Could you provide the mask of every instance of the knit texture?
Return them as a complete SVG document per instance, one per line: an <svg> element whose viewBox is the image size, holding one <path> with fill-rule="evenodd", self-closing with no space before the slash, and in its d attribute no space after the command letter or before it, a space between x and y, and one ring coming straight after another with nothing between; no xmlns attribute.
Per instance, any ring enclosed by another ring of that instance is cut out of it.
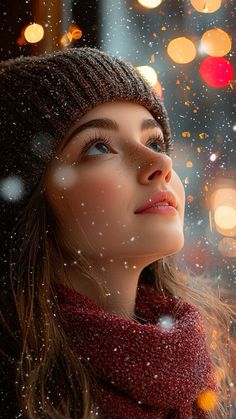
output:
<svg viewBox="0 0 236 419"><path fill-rule="evenodd" d="M198 309L181 300L181 306L175 309L180 297L161 296L150 284L140 284L137 291L135 313L135 319L131 320L106 311L85 296L70 288L58 283L56 287L59 306L64 318L63 326L75 351L90 364L95 372L96 382L93 389L99 418L106 419L162 419L166 418L187 419L205 419L209 417L208 413L197 406L196 399L203 390L216 390L212 364L206 344L206 338L202 318Z"/></svg>
<svg viewBox="0 0 236 419"><path fill-rule="evenodd" d="M69 128L87 112L99 104L106 102L119 100L130 101L146 107L162 127L166 143L170 143L170 131L166 111L157 93L140 73L129 63L120 58L108 54L95 48L84 47L80 48L71 48L39 56L27 57L21 57L0 62L0 90L1 94L0 109L0 217L2 232L7 235L20 217L20 210L24 208L37 185L49 161L56 155L56 148L66 134ZM19 199L6 198L8 185L3 182L12 176L17 177L22 186L22 193Z"/></svg>

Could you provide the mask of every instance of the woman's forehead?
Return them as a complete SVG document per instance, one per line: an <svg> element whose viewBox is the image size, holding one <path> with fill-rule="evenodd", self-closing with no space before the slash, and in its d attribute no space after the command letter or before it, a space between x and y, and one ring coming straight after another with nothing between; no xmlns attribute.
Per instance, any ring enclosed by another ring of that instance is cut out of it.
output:
<svg viewBox="0 0 236 419"><path fill-rule="evenodd" d="M72 137L79 134L85 129L98 128L108 129L118 133L124 130L126 131L134 127L134 129L143 130L150 128L158 128L162 130L161 125L155 120L150 112L143 106L136 103L121 101L114 102L102 103L90 110L81 118L73 123L69 129L60 146L60 150L64 149Z"/></svg>

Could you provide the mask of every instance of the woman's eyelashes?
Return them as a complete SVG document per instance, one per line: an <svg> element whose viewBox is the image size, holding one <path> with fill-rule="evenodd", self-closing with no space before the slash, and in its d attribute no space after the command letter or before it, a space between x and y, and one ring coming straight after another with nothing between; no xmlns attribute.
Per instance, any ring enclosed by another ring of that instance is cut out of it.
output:
<svg viewBox="0 0 236 419"><path fill-rule="evenodd" d="M96 148L98 152L98 148L101 152L107 149L112 149L112 141L107 137L103 134L101 135L96 135L87 139L81 150L80 155L81 156L92 155L87 153L88 151L93 154L92 149L96 147ZM157 147L156 151L162 153L164 153L168 154L169 149L167 144L164 141L163 137L155 134L149 137L146 143L146 145L153 144Z"/></svg>

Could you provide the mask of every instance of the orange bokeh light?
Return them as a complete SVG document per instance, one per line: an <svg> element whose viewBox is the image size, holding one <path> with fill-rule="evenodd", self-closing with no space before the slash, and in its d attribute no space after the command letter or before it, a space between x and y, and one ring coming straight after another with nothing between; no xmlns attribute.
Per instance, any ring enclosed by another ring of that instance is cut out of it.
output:
<svg viewBox="0 0 236 419"><path fill-rule="evenodd" d="M223 30L218 28L214 28L209 30L204 33L201 39L201 49L207 54L211 56L213 56L220 57L225 55L231 50L232 44L231 39L227 32L223 31Z"/></svg>
<svg viewBox="0 0 236 419"><path fill-rule="evenodd" d="M196 54L196 49L194 43L189 39L185 37L180 37L174 39L170 41L167 48L167 52L171 59L175 62L181 64L185 64L189 63L195 58Z"/></svg>

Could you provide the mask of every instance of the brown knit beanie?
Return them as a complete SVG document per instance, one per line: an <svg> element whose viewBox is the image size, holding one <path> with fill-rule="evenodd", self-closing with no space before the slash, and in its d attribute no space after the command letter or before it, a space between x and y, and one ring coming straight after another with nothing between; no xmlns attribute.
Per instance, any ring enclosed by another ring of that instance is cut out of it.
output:
<svg viewBox="0 0 236 419"><path fill-rule="evenodd" d="M110 55L95 48L83 47L67 49L39 56L11 59L0 63L0 90L1 94L0 105L0 216L1 232L8 234L18 219L19 209L24 208L37 185L48 161L54 157L56 147L63 138L72 124L79 119L89 110L101 103L119 100L125 100L134 102L146 107L163 128L165 140L170 142L170 133L166 111L157 94L139 72L130 64L119 58Z"/></svg>

